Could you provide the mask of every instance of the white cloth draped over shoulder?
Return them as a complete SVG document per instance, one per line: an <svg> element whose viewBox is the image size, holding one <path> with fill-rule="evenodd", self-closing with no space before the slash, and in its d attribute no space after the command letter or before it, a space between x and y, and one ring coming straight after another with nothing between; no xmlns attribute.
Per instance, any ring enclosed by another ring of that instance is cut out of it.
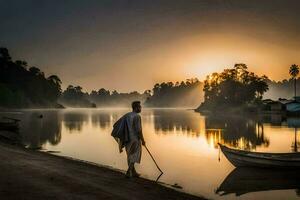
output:
<svg viewBox="0 0 300 200"><path fill-rule="evenodd" d="M140 135L142 132L141 117L138 113L132 112L125 114L128 127L129 135L129 141L125 146L127 155L127 159L128 165L136 163L140 163L141 159L142 147L141 142Z"/></svg>

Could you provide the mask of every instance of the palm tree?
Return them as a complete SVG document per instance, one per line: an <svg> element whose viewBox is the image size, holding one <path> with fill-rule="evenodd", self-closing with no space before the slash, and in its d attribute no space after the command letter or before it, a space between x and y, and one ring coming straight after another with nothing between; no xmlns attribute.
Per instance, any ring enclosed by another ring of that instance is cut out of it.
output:
<svg viewBox="0 0 300 200"><path fill-rule="evenodd" d="M296 98L296 83L297 77L299 73L299 66L295 64L294 64L290 66L289 73L294 80L294 95Z"/></svg>

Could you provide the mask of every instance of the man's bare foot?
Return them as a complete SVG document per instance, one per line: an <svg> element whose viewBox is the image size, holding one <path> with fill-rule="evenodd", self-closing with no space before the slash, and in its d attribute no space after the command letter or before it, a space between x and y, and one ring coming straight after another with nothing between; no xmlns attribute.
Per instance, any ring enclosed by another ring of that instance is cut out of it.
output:
<svg viewBox="0 0 300 200"><path fill-rule="evenodd" d="M133 169L132 172L132 176L135 177L140 177L140 174L135 171L137 170Z"/></svg>
<svg viewBox="0 0 300 200"><path fill-rule="evenodd" d="M135 177L140 177L140 174L136 172L135 173L134 172L132 176Z"/></svg>

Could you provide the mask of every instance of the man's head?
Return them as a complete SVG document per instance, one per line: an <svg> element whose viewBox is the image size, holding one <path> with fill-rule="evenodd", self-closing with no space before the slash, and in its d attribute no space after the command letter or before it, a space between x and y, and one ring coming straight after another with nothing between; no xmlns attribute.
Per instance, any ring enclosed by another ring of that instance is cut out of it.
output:
<svg viewBox="0 0 300 200"><path fill-rule="evenodd" d="M133 101L131 105L132 105L132 108L133 112L140 113L141 111L141 102L139 101Z"/></svg>

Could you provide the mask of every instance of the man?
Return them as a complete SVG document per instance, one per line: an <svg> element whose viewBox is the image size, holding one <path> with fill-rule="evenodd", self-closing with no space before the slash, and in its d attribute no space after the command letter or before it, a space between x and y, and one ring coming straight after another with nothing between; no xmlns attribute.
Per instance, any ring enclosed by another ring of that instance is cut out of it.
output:
<svg viewBox="0 0 300 200"><path fill-rule="evenodd" d="M142 132L141 117L139 114L141 111L141 105L140 101L133 101L132 104L132 112L127 113L114 124L114 128L112 132L112 136L117 140L119 144L120 152L122 152L122 148L125 146L126 151L127 155L128 169L125 177L137 177L140 175L136 171L134 167L135 163L140 163L141 159L142 147L141 145L145 145L145 141Z"/></svg>

